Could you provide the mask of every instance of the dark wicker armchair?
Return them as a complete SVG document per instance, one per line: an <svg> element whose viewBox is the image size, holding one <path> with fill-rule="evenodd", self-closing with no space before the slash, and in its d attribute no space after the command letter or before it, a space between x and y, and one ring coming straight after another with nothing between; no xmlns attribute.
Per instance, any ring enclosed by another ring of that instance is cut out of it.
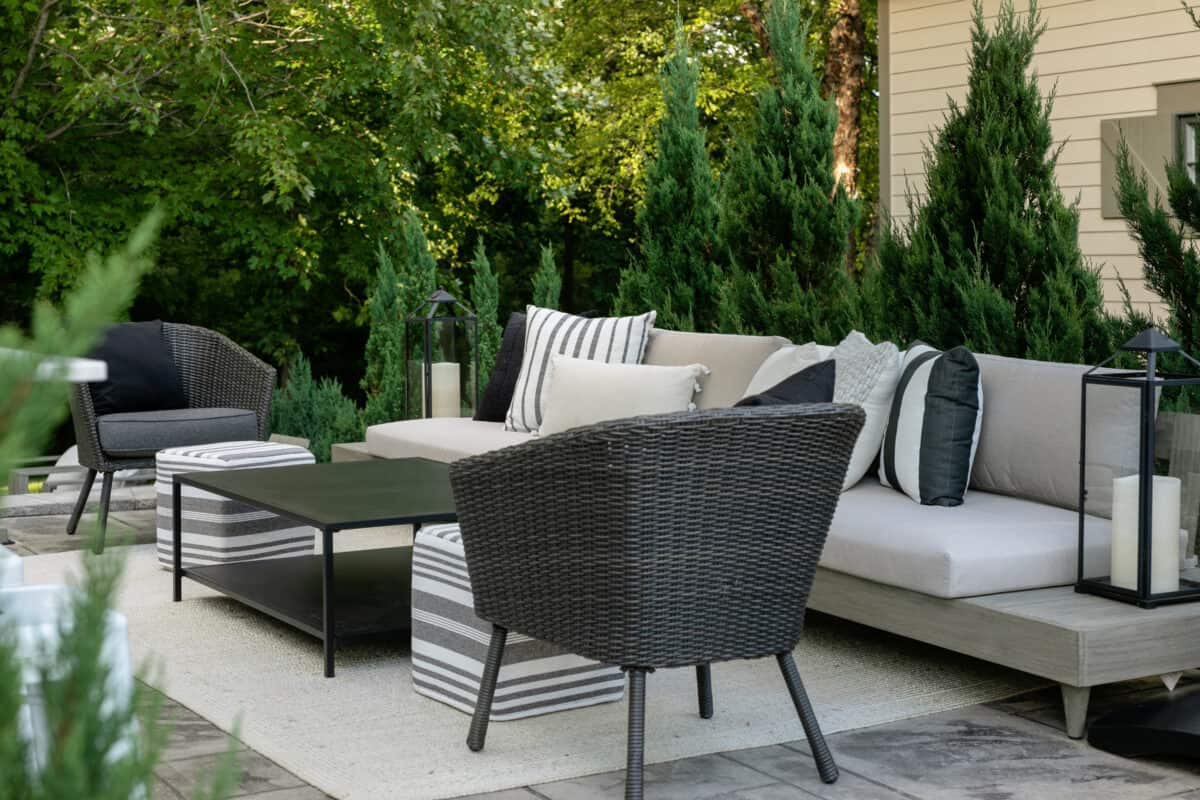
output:
<svg viewBox="0 0 1200 800"><path fill-rule="evenodd" d="M864 417L858 406L827 405L738 408L620 420L586 427L456 462L450 469L477 614L495 626L467 746L482 750L507 630L512 629L601 662L621 665L629 674L630 693L626 798L642 798L645 678L657 668L696 666L701 717L713 714L709 663L775 655L825 782L835 781L837 773L791 655L801 635L810 588L838 500L849 457Z"/></svg>
<svg viewBox="0 0 1200 800"><path fill-rule="evenodd" d="M258 439L265 438L276 371L222 334L201 327L172 323L163 323L162 332L180 374L189 409L228 409L254 412L255 424L238 426ZM154 411L143 415L144 424L155 430L143 447L134 446L115 453L106 440L93 405L90 387L82 384L74 386L70 403L80 462L88 471L68 525L67 534L75 533L97 473L103 474L99 513L102 548L114 473L119 470L155 467L155 451L167 447L207 443L213 440L211 434L220 430L210 424L207 431L197 431L193 420L179 419L188 415L175 413L173 421L155 425Z"/></svg>

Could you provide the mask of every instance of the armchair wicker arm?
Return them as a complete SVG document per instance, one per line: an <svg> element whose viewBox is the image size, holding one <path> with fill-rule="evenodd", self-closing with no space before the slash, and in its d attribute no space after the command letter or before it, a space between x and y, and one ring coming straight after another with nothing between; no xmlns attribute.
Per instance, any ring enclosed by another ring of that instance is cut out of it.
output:
<svg viewBox="0 0 1200 800"><path fill-rule="evenodd" d="M724 409L605 422L459 461L450 470L479 616L602 662L649 667L678 666L786 652L799 640L808 594L864 413L856 406L830 404Z"/></svg>
<svg viewBox="0 0 1200 800"><path fill-rule="evenodd" d="M256 413L259 439L265 438L276 375L276 370L223 335L201 327L174 323L164 323L163 331L180 371L189 408L228 407L252 410Z"/></svg>

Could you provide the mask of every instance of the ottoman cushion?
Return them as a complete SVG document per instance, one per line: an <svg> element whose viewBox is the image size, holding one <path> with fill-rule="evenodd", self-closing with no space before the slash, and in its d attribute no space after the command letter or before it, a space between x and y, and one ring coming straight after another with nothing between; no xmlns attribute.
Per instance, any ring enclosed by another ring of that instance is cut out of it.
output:
<svg viewBox="0 0 1200 800"><path fill-rule="evenodd" d="M415 691L469 713L474 712L482 670L493 626L476 616L458 524L426 526L415 536L412 573L412 672ZM509 631L490 719L503 721L618 700L624 696L624 675L617 667L599 664L535 639Z"/></svg>
<svg viewBox="0 0 1200 800"><path fill-rule="evenodd" d="M181 491L182 521L182 564L187 567L312 554L314 548L316 530L267 511L185 485ZM172 504L173 475L179 473L255 468L315 463L309 450L294 445L259 441L236 441L162 450L156 456L157 535L159 562L166 568L172 568L173 545Z"/></svg>
<svg viewBox="0 0 1200 800"><path fill-rule="evenodd" d="M257 436L257 417L253 411L229 408L186 408L179 409L108 414L97 418L97 428L102 450L108 454L121 457L149 457L164 448L253 439Z"/></svg>

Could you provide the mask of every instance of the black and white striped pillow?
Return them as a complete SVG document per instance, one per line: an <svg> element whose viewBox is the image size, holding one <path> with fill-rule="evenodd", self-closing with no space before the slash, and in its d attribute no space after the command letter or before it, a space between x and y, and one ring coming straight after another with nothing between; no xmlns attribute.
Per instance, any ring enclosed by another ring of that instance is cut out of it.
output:
<svg viewBox="0 0 1200 800"><path fill-rule="evenodd" d="M654 310L638 316L614 318L587 318L529 305L526 310L526 330L523 360L506 419L506 430L535 433L542 424L544 400L553 356L560 355L609 363L640 364L656 315Z"/></svg>
<svg viewBox="0 0 1200 800"><path fill-rule="evenodd" d="M979 367L972 353L962 346L943 352L919 342L907 350L892 404L880 456L879 478L883 484L901 490L915 501L925 505L956 506L963 502L980 436L983 400Z"/></svg>

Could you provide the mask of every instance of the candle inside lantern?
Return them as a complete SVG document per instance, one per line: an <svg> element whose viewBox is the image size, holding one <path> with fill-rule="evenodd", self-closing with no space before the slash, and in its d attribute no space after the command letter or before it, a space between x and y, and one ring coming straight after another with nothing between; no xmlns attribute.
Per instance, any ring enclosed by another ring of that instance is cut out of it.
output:
<svg viewBox="0 0 1200 800"><path fill-rule="evenodd" d="M461 413L461 396L460 365L455 362L436 362L431 365L432 379L432 417L459 417Z"/></svg>
<svg viewBox="0 0 1200 800"><path fill-rule="evenodd" d="M1177 591L1179 586L1181 480L1173 477L1154 476L1152 494L1151 573L1150 592L1154 594ZM1136 591L1138 580L1138 518L1140 477L1135 475L1113 480L1111 566L1111 584Z"/></svg>

